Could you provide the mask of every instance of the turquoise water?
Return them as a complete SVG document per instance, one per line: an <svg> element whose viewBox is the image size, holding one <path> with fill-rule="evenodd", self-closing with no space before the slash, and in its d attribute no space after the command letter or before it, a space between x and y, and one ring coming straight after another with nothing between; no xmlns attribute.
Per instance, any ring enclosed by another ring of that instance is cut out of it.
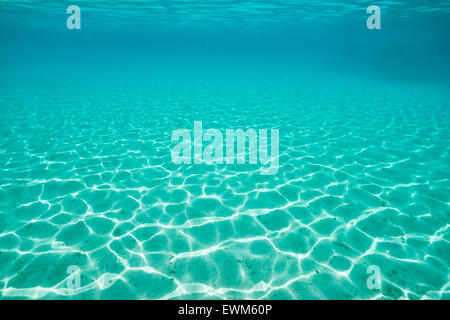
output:
<svg viewBox="0 0 450 320"><path fill-rule="evenodd" d="M446 1L380 1L382 30L366 29L368 1L345 1L338 4L325 1L136 1L132 3L117 1L76 1L81 9L81 30L67 30L65 8L72 3L28 1L0 2L0 298L7 299L450 299L450 154L450 4ZM171 157L173 131L182 127L192 131L197 120L207 129L279 129L279 166L274 175L262 175L261 164L175 164ZM367 285L373 268L379 270L380 286Z"/></svg>

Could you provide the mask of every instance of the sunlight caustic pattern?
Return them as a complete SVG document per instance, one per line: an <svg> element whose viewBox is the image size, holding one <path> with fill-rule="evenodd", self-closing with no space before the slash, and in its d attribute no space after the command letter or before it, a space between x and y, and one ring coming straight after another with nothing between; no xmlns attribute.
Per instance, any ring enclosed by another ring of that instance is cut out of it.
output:
<svg viewBox="0 0 450 320"><path fill-rule="evenodd" d="M449 181L450 102L449 91L346 81L328 82L298 80L274 85L209 83L198 88L183 86L171 89L148 83L141 87L72 87L41 85L37 88L3 86L0 102L2 113L0 124L0 298L144 298L148 299L237 298L260 299L449 298ZM190 128L195 120L202 120L204 128L278 128L280 135L279 169L275 175L261 175L259 165L175 165L171 160L171 132L177 128ZM382 288L368 289L368 266L378 265L382 276ZM80 287L70 286L73 266L80 272Z"/></svg>

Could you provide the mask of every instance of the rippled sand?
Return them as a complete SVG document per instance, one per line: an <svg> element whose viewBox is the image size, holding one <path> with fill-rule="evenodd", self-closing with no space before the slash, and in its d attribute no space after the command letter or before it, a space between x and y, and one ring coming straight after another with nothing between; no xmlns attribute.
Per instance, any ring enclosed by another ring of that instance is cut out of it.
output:
<svg viewBox="0 0 450 320"><path fill-rule="evenodd" d="M449 91L444 89L382 84L340 80L327 82L313 81L281 81L276 85L240 83L202 83L180 86L147 83L140 86L71 86L63 83L25 87L4 86L0 101L0 298L136 299L224 299L289 299L450 298L449 276L450 250L448 225L450 220ZM193 129L193 121L203 121L203 128L278 128L280 133L280 167L276 175L261 175L259 165L176 165L171 162L171 132L178 128ZM377 265L382 273L382 289L367 288L367 267ZM81 271L81 288L74 290L68 288L71 265Z"/></svg>

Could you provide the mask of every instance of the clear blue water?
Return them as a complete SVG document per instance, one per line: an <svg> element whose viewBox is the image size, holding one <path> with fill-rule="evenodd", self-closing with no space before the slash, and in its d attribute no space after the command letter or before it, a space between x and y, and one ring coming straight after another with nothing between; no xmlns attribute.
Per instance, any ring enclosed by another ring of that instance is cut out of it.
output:
<svg viewBox="0 0 450 320"><path fill-rule="evenodd" d="M450 299L450 179L450 3L446 1L270 1L76 1L81 9L81 30L67 30L67 1L0 1L0 299ZM173 130L183 128L193 131L194 121L202 121L204 129L279 129L279 168L274 175L262 175L260 164L175 164L171 158ZM377 3L381 9L381 30L366 29L366 7ZM369 286L373 268L379 271L380 286Z"/></svg>

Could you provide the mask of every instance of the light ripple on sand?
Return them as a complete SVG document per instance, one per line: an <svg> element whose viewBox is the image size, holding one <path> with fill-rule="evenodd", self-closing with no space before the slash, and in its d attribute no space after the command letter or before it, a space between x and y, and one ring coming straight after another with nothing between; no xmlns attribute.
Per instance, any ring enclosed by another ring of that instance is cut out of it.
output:
<svg viewBox="0 0 450 320"><path fill-rule="evenodd" d="M450 138L448 92L427 91L351 82L331 85L290 82L268 87L256 85L252 90L231 86L203 85L200 92L185 88L160 90L97 91L93 88L74 93L85 103L69 103L70 96L42 90L40 96L8 93L0 102L4 114L0 149L0 259L0 293L3 298L159 298L164 299L195 298L324 298L335 299L368 298L449 298L449 164L448 143ZM258 167L221 165L175 166L170 159L170 133L178 127L192 128L194 120L202 120L205 128L222 129L244 127L280 128L280 168L275 176L262 176ZM383 276L382 290L369 290L366 285L368 265L379 265ZM77 265L81 271L81 287L75 290L67 289L67 267ZM53 105L66 105L63 110Z"/></svg>

